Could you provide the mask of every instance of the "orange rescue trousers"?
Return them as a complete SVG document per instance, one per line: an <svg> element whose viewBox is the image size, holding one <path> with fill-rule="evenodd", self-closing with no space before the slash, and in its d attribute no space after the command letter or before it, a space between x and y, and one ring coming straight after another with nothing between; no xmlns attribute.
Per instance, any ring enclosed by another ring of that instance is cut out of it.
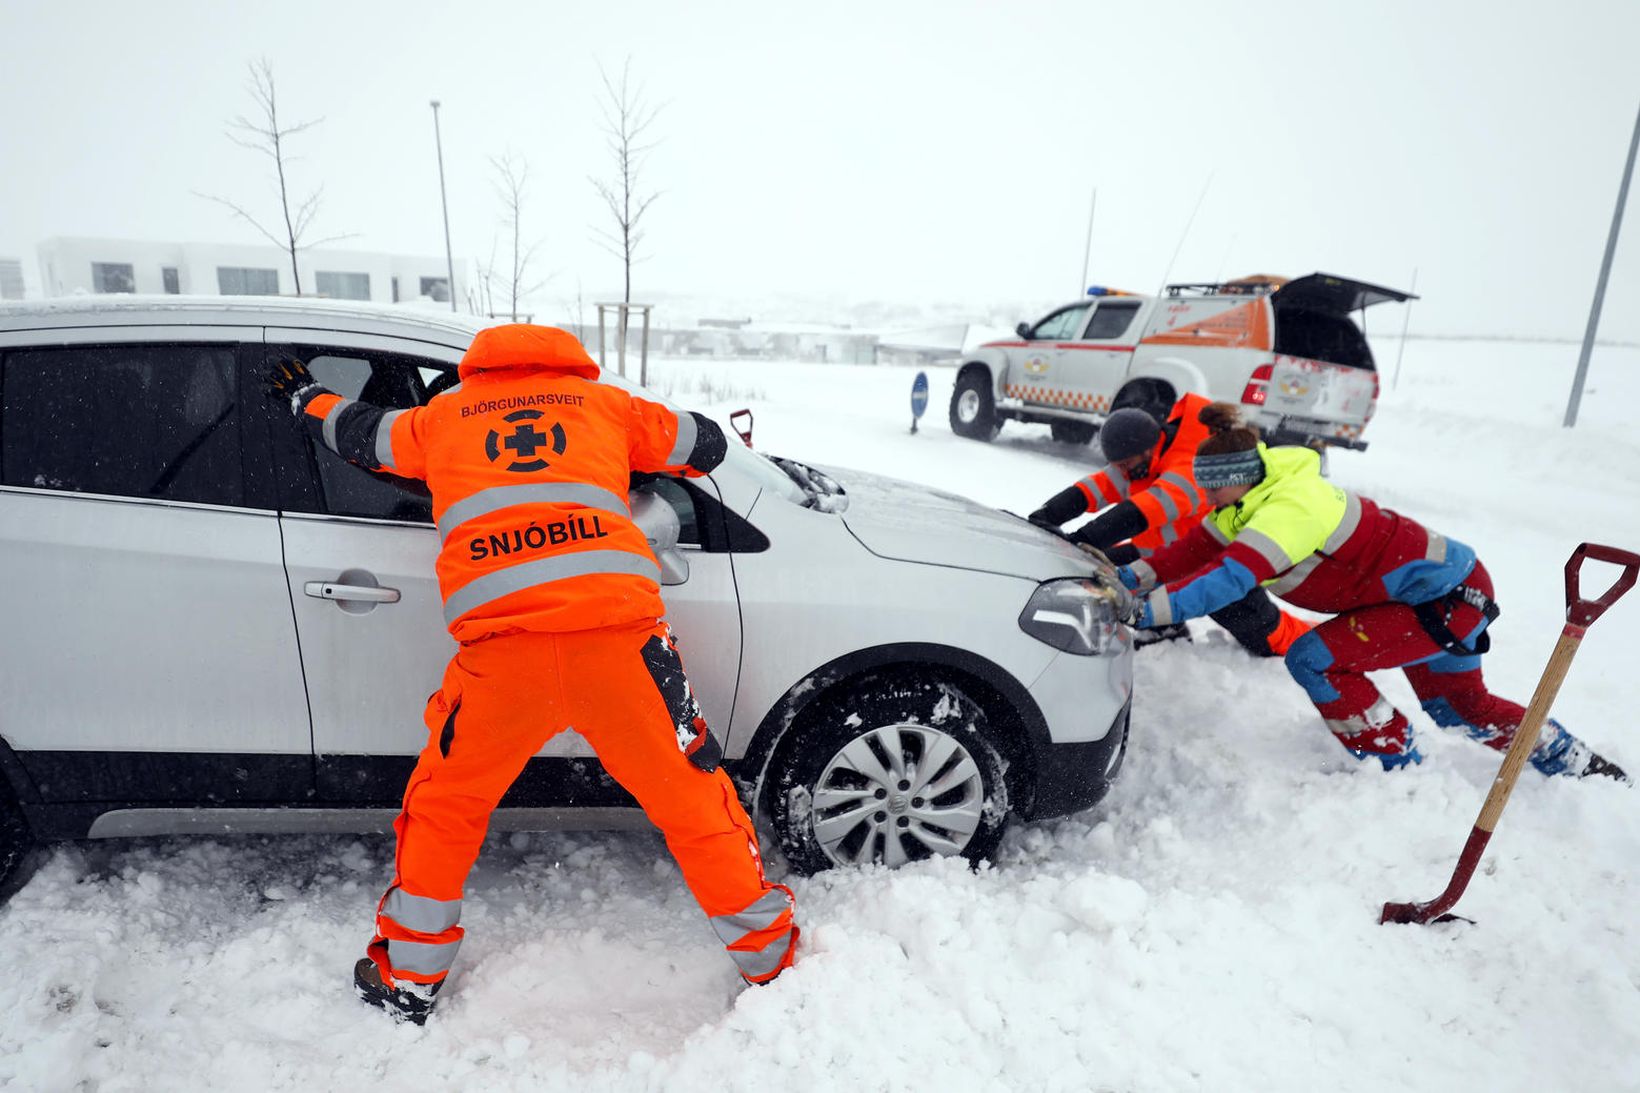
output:
<svg viewBox="0 0 1640 1093"><path fill-rule="evenodd" d="M430 738L409 781L396 827L395 877L378 907L376 937L368 949L386 983L441 984L464 935L459 923L463 884L479 852L493 810L531 756L557 733L571 726L594 748L605 770L639 802L649 819L661 830L692 893L748 982L770 981L792 962L798 934L790 889L766 882L752 826L723 770L706 771L689 757L716 756L665 623L642 622L599 629L564 632L516 632L462 645L425 710Z"/></svg>

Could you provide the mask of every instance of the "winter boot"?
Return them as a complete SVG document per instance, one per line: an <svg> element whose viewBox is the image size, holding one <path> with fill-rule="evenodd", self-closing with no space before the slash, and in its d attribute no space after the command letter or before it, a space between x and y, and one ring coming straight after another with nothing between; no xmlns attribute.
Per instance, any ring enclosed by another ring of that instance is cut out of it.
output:
<svg viewBox="0 0 1640 1093"><path fill-rule="evenodd" d="M433 1006L442 982L429 985L406 983L396 987L389 987L383 982L380 970L373 958L366 956L355 964L355 989L361 999L372 1005L385 1010L397 1020L410 1022L419 1026L424 1024Z"/></svg>
<svg viewBox="0 0 1640 1093"><path fill-rule="evenodd" d="M1594 752L1553 719L1549 719L1528 760L1544 776L1564 776L1580 778L1594 776L1610 777L1626 784L1632 783L1622 768Z"/></svg>

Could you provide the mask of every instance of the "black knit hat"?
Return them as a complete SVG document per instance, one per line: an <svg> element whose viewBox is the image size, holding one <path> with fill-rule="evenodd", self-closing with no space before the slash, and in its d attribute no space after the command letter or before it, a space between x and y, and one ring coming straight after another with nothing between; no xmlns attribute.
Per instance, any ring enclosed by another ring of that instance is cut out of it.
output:
<svg viewBox="0 0 1640 1093"><path fill-rule="evenodd" d="M1161 435L1160 426L1150 414L1138 408L1126 408L1113 411L1102 425L1098 435L1101 450L1106 460L1113 462L1146 452L1155 446Z"/></svg>

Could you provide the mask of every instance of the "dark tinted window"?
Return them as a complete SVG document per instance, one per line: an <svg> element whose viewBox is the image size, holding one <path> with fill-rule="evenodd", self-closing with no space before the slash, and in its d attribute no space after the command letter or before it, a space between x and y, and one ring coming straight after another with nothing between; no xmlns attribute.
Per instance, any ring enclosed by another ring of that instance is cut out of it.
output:
<svg viewBox="0 0 1640 1093"><path fill-rule="evenodd" d="M1089 323L1088 329L1082 336L1083 340L1098 341L1111 340L1121 337L1131 324L1138 311L1139 304L1135 302L1121 303L1101 302Z"/></svg>
<svg viewBox="0 0 1640 1093"><path fill-rule="evenodd" d="M1278 354L1290 355L1326 362L1370 369L1375 365L1365 336L1348 316L1277 307L1274 351Z"/></svg>
<svg viewBox="0 0 1640 1093"><path fill-rule="evenodd" d="M318 381L340 396L366 401L386 409L406 408L427 402L431 390L440 390L445 382L453 382L454 366L389 354L357 353L308 347L291 347L283 355L303 358ZM431 501L425 485L417 480L370 472L347 462L312 439L310 431L302 429L305 442L317 466L325 513L397 520L431 522Z"/></svg>
<svg viewBox="0 0 1640 1093"><path fill-rule="evenodd" d="M231 505L244 503L234 348L197 346L64 347L8 352L0 369L0 478L6 485Z"/></svg>

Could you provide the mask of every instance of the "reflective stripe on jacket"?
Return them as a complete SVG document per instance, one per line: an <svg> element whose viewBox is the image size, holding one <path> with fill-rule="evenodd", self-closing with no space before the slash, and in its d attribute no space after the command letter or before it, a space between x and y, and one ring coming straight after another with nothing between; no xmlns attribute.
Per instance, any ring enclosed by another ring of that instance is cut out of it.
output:
<svg viewBox="0 0 1640 1093"><path fill-rule="evenodd" d="M391 411L312 388L298 407L325 445L358 465L428 482L442 547L436 565L449 630L459 642L512 630L568 631L662 617L658 565L626 504L631 471L703 474L721 462L726 446L721 429L700 414L680 413L598 381L599 370L572 335L554 328L515 324L480 331L460 364L460 384L420 407Z"/></svg>
<svg viewBox="0 0 1640 1093"><path fill-rule="evenodd" d="M1266 477L1237 503L1214 511L1189 537L1147 560L1157 580L1170 585L1173 618L1196 617L1196 608L1216 598L1187 591L1222 567L1233 566L1295 606L1333 613L1381 602L1424 603L1444 595L1457 586L1476 564L1474 551L1372 501L1338 488L1321 476L1319 454L1299 447L1265 448L1259 446ZM1225 582L1228 595L1235 583ZM1203 565L1218 563L1203 573Z"/></svg>

